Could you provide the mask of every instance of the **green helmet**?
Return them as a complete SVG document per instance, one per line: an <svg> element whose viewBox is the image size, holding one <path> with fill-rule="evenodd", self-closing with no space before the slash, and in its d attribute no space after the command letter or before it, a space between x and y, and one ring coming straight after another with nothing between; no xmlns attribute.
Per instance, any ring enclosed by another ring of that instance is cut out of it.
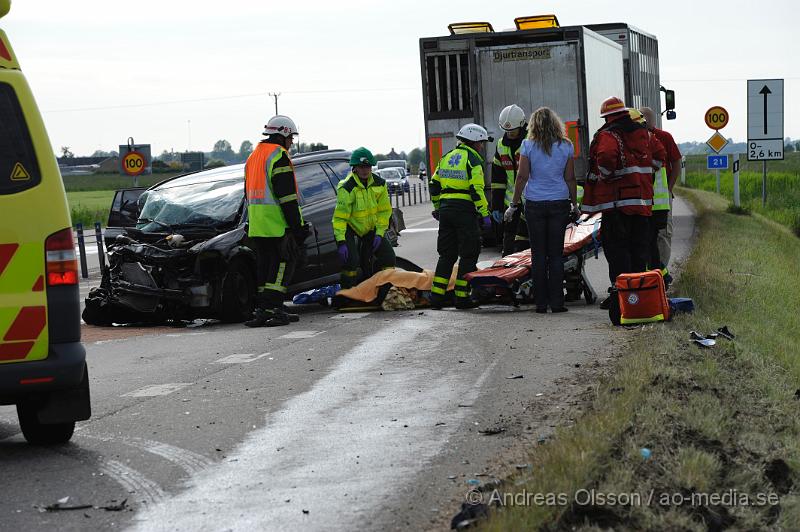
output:
<svg viewBox="0 0 800 532"><path fill-rule="evenodd" d="M371 151L364 147L359 147L352 152L350 159L350 166L355 166L364 164L368 164L371 166L375 166L377 162L374 156Z"/></svg>

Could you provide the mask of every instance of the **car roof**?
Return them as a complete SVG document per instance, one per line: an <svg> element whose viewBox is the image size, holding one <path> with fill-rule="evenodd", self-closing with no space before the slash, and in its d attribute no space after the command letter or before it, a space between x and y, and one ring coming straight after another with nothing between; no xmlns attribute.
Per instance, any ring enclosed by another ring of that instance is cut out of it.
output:
<svg viewBox="0 0 800 532"><path fill-rule="evenodd" d="M165 188L238 179L243 179L245 163L227 166L172 177L154 185L149 189ZM296 167L308 164L329 161L349 161L350 151L335 149L292 155L292 163Z"/></svg>

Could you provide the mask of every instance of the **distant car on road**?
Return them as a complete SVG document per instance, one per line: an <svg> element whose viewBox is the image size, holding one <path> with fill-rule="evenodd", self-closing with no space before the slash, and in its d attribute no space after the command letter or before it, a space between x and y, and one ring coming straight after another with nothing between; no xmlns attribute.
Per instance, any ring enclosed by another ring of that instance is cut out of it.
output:
<svg viewBox="0 0 800 532"><path fill-rule="evenodd" d="M390 194L396 194L401 191L407 193L410 189L408 178L405 174L405 169L397 167L390 167L377 170L377 174L386 181L388 190Z"/></svg>
<svg viewBox="0 0 800 532"><path fill-rule="evenodd" d="M88 294L83 319L88 324L105 325L113 323L158 322L209 317L235 323L248 318L252 311L256 291L255 254L247 233L247 211L244 190L244 165L240 164L171 178L146 190L130 189L117 192L108 224L117 223L122 227L110 227L105 231L109 265L104 269L101 285ZM312 231L305 243L303 266L297 269L288 295L338 282L341 267L332 226L332 217L336 199L336 185L350 173L349 153L340 149L293 156L300 202L304 220L312 225ZM386 236L395 246L402 227L402 214L395 208ZM410 269L410 263L398 257L398 266Z"/></svg>

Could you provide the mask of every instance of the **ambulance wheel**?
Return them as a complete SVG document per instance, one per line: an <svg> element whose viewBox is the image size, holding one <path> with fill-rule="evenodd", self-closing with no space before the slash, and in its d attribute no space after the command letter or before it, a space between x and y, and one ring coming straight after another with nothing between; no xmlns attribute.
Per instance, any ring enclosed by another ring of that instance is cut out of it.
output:
<svg viewBox="0 0 800 532"><path fill-rule="evenodd" d="M229 264L222 283L222 289L220 305L220 318L223 322L234 323L245 321L251 317L254 306L256 289L254 276L249 266L242 260L233 259Z"/></svg>
<svg viewBox="0 0 800 532"><path fill-rule="evenodd" d="M74 432L75 422L60 423L54 424L43 424L38 421L38 404L29 402L18 404L17 407L18 417L22 432L27 442L33 445L54 445L66 443L70 440Z"/></svg>

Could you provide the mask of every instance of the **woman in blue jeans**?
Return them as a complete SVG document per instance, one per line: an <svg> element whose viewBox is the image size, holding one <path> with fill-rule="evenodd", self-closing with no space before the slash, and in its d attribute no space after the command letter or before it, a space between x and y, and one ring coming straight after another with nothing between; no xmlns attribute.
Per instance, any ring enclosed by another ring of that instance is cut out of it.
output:
<svg viewBox="0 0 800 532"><path fill-rule="evenodd" d="M536 312L546 314L548 305L553 313L566 312L563 288L564 271L562 258L565 232L571 213L577 210L576 193L576 182L574 172L574 147L566 135L563 123L556 113L546 107L541 107L530 116L528 137L522 143L513 199L505 214L506 219L510 219L520 206L520 199L524 192L525 203L524 210L531 242L532 260L532 278L534 285Z"/></svg>

